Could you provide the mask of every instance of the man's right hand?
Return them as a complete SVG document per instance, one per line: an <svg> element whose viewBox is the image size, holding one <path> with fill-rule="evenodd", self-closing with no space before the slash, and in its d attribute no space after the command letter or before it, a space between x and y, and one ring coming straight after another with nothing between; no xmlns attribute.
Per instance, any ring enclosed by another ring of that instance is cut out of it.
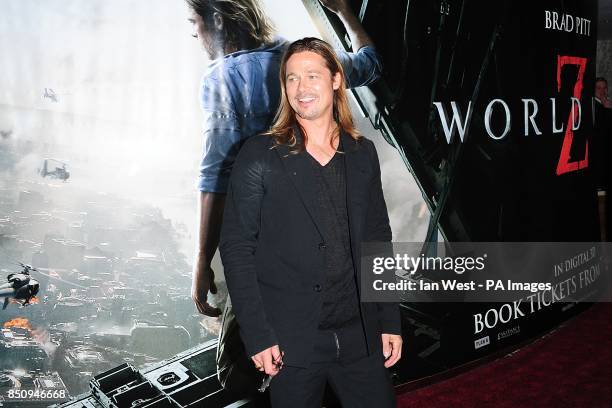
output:
<svg viewBox="0 0 612 408"><path fill-rule="evenodd" d="M210 266L202 265L202 262L198 260L194 274L192 285L191 294L192 298L195 303L199 313L209 316L214 317L220 316L222 312L219 308L210 305L207 300L208 292L214 294L218 292L214 280L214 272Z"/></svg>
<svg viewBox="0 0 612 408"><path fill-rule="evenodd" d="M284 354L283 352L282 354L278 345L273 346L268 348L251 357L252 361L254 362L255 366L259 371L264 371L267 375L275 376L279 371L282 367L282 358Z"/></svg>

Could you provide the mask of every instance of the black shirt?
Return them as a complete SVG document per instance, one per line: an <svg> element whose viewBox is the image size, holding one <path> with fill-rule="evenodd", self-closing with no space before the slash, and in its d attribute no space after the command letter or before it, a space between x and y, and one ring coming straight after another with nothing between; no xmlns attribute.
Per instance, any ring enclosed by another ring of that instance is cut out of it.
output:
<svg viewBox="0 0 612 408"><path fill-rule="evenodd" d="M307 152L315 169L318 194L316 211L318 211L323 222L324 233L326 238L324 256L326 282L323 287L323 301L319 329L332 329L342 327L348 323L359 319L359 303L351 254L347 204L346 197L346 179L344 157L343 153L336 153L330 161L324 166L323 166Z"/></svg>

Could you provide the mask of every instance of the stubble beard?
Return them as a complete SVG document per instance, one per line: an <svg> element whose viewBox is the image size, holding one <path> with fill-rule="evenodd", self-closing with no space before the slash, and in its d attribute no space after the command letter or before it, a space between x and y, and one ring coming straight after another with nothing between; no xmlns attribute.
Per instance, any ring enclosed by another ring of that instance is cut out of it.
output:
<svg viewBox="0 0 612 408"><path fill-rule="evenodd" d="M305 120L310 120L315 119L319 116L320 112L320 111L319 107L315 106L314 106L309 109L301 109L299 106L299 102L296 101L295 104L292 104L292 107L295 113L301 118Z"/></svg>
<svg viewBox="0 0 612 408"><path fill-rule="evenodd" d="M317 118L319 114L318 110L305 111L301 111L297 109L295 111L297 115L301 118L305 120L310 120L315 119Z"/></svg>
<svg viewBox="0 0 612 408"><path fill-rule="evenodd" d="M201 40L201 44L204 49L210 60L213 60L222 56L225 55L224 42L222 35L219 33L214 33L207 38Z"/></svg>

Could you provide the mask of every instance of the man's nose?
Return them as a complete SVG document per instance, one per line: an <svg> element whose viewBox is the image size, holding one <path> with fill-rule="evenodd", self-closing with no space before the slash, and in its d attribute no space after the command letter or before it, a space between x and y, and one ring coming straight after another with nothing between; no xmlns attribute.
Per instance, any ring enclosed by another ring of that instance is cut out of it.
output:
<svg viewBox="0 0 612 408"><path fill-rule="evenodd" d="M299 78L297 88L299 92L303 91L306 87L306 82Z"/></svg>

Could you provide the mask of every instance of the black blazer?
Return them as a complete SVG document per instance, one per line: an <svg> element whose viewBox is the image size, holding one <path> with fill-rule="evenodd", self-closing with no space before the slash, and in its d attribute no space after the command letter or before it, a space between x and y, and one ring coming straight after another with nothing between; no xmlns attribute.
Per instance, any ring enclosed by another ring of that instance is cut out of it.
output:
<svg viewBox="0 0 612 408"><path fill-rule="evenodd" d="M229 292L247 354L251 356L277 343L285 354L283 360L285 364L306 367L310 364L310 357L319 323L322 300L322 287L325 282L324 255L326 238L315 210L316 190L314 170L305 151L297 154L290 154L287 146L274 146L271 136L258 135L249 138L241 149L232 170L221 232L220 251ZM360 242L391 241L391 232L381 184L379 160L373 142L363 137L357 141L341 132L341 145L345 152L347 199L352 258L360 291ZM369 353L382 353L381 333L400 334L401 328L398 303L360 303L361 312Z"/></svg>

